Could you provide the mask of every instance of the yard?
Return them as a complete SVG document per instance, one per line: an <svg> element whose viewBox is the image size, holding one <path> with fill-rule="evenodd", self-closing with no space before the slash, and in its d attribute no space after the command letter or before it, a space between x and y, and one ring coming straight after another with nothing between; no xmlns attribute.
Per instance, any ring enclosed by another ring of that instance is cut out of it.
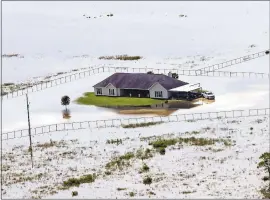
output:
<svg viewBox="0 0 270 200"><path fill-rule="evenodd" d="M164 102L164 100L160 100L148 98L137 98L131 97L133 98L127 97L118 97L98 96L94 96L96 95L92 92L87 92L86 94L85 92L83 97L79 97L76 101L78 104L88 105L92 105L104 107L112 106L110 107L119 106L149 106L153 104L156 104Z"/></svg>

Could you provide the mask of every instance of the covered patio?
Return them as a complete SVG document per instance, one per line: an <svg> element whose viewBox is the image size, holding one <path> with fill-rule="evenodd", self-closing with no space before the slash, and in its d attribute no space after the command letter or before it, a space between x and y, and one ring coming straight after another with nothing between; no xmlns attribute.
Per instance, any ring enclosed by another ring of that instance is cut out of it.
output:
<svg viewBox="0 0 270 200"><path fill-rule="evenodd" d="M201 89L200 83L195 83L197 84L189 84L175 88L169 90L171 98L171 99L182 100L193 100L201 97L201 93L202 87Z"/></svg>

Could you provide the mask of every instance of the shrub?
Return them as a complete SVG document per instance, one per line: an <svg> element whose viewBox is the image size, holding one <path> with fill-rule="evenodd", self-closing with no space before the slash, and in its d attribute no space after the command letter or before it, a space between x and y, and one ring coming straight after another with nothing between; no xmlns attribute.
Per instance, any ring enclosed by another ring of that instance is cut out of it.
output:
<svg viewBox="0 0 270 200"><path fill-rule="evenodd" d="M78 194L78 192L76 191L72 191L72 196L77 196Z"/></svg>
<svg viewBox="0 0 270 200"><path fill-rule="evenodd" d="M82 176L79 178L71 178L66 181L63 182L63 186L66 188L72 187L75 186L79 186L81 184L86 183L90 183L95 181L95 173L94 175L90 174Z"/></svg>
<svg viewBox="0 0 270 200"><path fill-rule="evenodd" d="M123 128L130 128L145 127L151 126L163 123L161 122L148 122L146 123L138 123L134 124L122 125Z"/></svg>
<svg viewBox="0 0 270 200"><path fill-rule="evenodd" d="M270 180L269 179L269 177L267 176L265 176L261 179L264 181Z"/></svg>
<svg viewBox="0 0 270 200"><path fill-rule="evenodd" d="M105 171L105 175L110 175L113 174L109 171Z"/></svg>
<svg viewBox="0 0 270 200"><path fill-rule="evenodd" d="M150 149L147 148L145 151L143 149L139 149L136 154L136 158L143 160L153 157L153 156Z"/></svg>
<svg viewBox="0 0 270 200"><path fill-rule="evenodd" d="M155 148L162 148L160 147L166 148L167 146L174 145L177 143L177 139L160 139L153 142L148 143L153 146Z"/></svg>
<svg viewBox="0 0 270 200"><path fill-rule="evenodd" d="M150 177L145 177L143 180L143 184L145 184L146 186L146 184L150 185L152 182L152 178Z"/></svg>
<svg viewBox="0 0 270 200"><path fill-rule="evenodd" d="M129 192L129 196L132 197L136 196L135 195L135 193L133 192Z"/></svg>
<svg viewBox="0 0 270 200"><path fill-rule="evenodd" d="M148 172L150 169L145 163L144 163L139 173Z"/></svg>
<svg viewBox="0 0 270 200"><path fill-rule="evenodd" d="M250 130L253 130L253 127L251 127Z"/></svg>
<svg viewBox="0 0 270 200"><path fill-rule="evenodd" d="M166 151L164 147L162 147L159 149L159 153L162 155L165 155Z"/></svg>

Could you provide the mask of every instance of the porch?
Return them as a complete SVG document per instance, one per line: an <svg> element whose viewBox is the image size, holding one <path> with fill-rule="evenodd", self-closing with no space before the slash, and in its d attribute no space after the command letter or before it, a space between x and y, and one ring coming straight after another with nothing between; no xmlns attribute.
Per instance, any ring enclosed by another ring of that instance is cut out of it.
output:
<svg viewBox="0 0 270 200"><path fill-rule="evenodd" d="M147 90L131 89L120 89L120 96L123 97L130 97L145 98L149 98L150 96L149 91Z"/></svg>

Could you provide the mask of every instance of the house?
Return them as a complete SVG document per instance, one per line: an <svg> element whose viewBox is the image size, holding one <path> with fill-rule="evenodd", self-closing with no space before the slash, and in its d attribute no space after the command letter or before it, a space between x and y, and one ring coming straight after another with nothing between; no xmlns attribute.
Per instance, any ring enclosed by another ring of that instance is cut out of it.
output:
<svg viewBox="0 0 270 200"><path fill-rule="evenodd" d="M171 77L171 72L168 76L163 74L157 74L135 73L115 73L102 81L93 86L94 90L96 96L102 95L103 96L111 96L134 97L138 97L162 99L168 99L173 96L177 98L179 93L183 93L187 94L187 90L189 83L184 82ZM184 91L180 88L186 86Z"/></svg>

